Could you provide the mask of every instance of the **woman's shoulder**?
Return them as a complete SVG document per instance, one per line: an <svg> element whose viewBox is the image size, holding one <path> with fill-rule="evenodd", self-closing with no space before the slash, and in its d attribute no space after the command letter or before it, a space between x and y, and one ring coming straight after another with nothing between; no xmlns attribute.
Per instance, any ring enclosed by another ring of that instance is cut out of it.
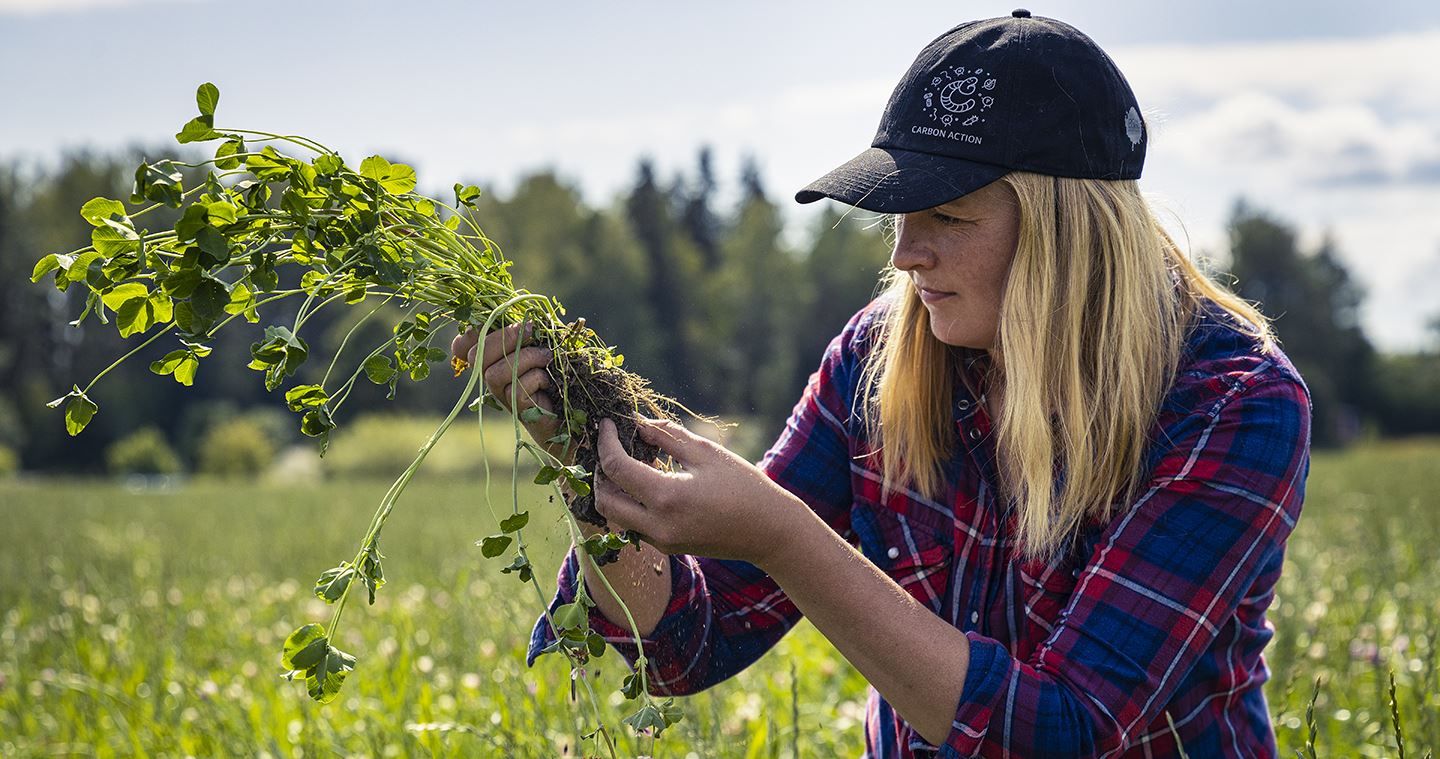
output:
<svg viewBox="0 0 1440 759"><path fill-rule="evenodd" d="M1284 385L1308 402L1309 392L1302 377L1277 341L1266 342L1256 335L1254 326L1212 301L1205 300L1191 323L1172 387L1166 398L1163 411L1171 413L1214 415L1230 400L1260 386Z"/></svg>

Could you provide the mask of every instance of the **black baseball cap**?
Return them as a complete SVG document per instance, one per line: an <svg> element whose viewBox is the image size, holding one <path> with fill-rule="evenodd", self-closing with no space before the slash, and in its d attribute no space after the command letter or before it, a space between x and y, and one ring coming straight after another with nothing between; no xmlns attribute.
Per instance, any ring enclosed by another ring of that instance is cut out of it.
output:
<svg viewBox="0 0 1440 759"><path fill-rule="evenodd" d="M884 213L907 213L945 204L1016 170L1057 176L1102 179L1134 179L1140 177L1148 137L1134 94L1118 67L1094 41L1070 25L1017 8L1010 16L969 22L953 28L926 46L896 87L885 110L871 148L802 189L795 197L802 204L828 197L864 209Z"/></svg>

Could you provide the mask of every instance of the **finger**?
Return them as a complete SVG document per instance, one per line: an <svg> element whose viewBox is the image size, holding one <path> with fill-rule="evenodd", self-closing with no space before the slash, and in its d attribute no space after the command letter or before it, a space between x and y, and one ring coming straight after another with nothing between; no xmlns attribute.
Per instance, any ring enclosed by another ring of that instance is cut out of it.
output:
<svg viewBox="0 0 1440 759"><path fill-rule="evenodd" d="M701 447L708 443L706 439L691 432L678 423L669 420L641 418L637 425L637 431L643 440L658 447L681 464L694 461L700 452Z"/></svg>
<svg viewBox="0 0 1440 759"><path fill-rule="evenodd" d="M595 479L595 509L607 520L609 530L617 532L627 529L632 529L647 535L651 516L644 505L611 480L598 475Z"/></svg>
<svg viewBox="0 0 1440 759"><path fill-rule="evenodd" d="M619 440L617 430L612 419L601 419L599 426L598 459L601 470L607 478L612 480L643 503L656 504L661 489L665 486L667 475L631 457L625 450Z"/></svg>
<svg viewBox="0 0 1440 759"><path fill-rule="evenodd" d="M507 355L513 353L520 340L522 328L529 324L523 323L508 326L487 335L484 340L481 355L484 366L488 367Z"/></svg>
<svg viewBox="0 0 1440 759"><path fill-rule="evenodd" d="M470 361L473 357L473 353L478 342L478 335L475 329L471 328L457 335L453 340L450 348L452 357L461 358L465 358Z"/></svg>
<svg viewBox="0 0 1440 759"><path fill-rule="evenodd" d="M485 382L492 390L505 387L511 383L513 377L526 375L536 369L543 369L553 357L552 351L536 347L527 347L485 366L484 373Z"/></svg>
<svg viewBox="0 0 1440 759"><path fill-rule="evenodd" d="M539 399L546 398L546 393L540 392L550 384L548 373L542 368L535 368L518 377L518 395L516 399L517 409L522 411L531 406L539 405ZM512 398L512 393L516 388L508 383L498 395L508 406Z"/></svg>

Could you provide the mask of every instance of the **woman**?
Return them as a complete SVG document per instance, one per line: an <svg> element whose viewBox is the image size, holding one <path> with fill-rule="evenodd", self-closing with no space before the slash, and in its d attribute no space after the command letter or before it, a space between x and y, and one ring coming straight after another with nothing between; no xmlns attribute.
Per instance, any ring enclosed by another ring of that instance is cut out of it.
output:
<svg viewBox="0 0 1440 759"><path fill-rule="evenodd" d="M1131 89L1106 54L1074 28L1018 10L1009 17L961 24L923 49L889 102L872 148L797 194L800 203L827 197L895 217L896 232L888 290L856 315L830 346L779 440L757 467L672 423L657 423L641 430L681 466L665 474L626 457L609 422L601 425L597 508L615 529L635 529L650 544L604 569L641 627L655 693L693 694L755 662L804 614L870 682L866 756L1180 756L1255 756L1275 756L1276 748L1262 687L1269 674L1260 652L1273 634L1264 618L1302 502L1309 446L1309 394L1256 311L1200 274L1154 220L1136 185L1147 138ZM507 399L513 360L529 402L548 407L541 349L516 349L515 329L487 337L480 360L491 392ZM636 651L623 615L586 563L593 626L633 663ZM562 567L556 605L572 601L578 569L573 551ZM553 638L542 619L529 658ZM453 347L475 359L473 335Z"/></svg>

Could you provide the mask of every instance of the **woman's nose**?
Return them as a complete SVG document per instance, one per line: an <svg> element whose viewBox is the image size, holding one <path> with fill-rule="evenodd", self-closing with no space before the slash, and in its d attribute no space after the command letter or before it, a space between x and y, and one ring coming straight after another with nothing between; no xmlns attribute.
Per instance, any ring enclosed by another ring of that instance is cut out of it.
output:
<svg viewBox="0 0 1440 759"><path fill-rule="evenodd" d="M891 263L894 268L903 271L933 267L935 259L933 253L920 237L911 231L907 231L907 226L902 218L897 224L896 239L891 258Z"/></svg>

